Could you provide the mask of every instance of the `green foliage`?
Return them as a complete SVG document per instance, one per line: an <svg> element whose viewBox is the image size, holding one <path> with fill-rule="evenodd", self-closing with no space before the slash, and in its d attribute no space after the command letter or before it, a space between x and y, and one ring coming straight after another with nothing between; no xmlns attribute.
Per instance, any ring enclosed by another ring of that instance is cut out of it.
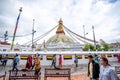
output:
<svg viewBox="0 0 120 80"><path fill-rule="evenodd" d="M96 48L98 51L102 51L102 49L100 45L98 44L97 43Z"/></svg>
<svg viewBox="0 0 120 80"><path fill-rule="evenodd" d="M100 45L98 44L96 44L96 50L100 51L105 50L103 51L108 51L110 47L109 48L109 44L107 44L107 43L103 41ZM90 50L91 51L95 51L94 46L93 44L87 44L89 43L85 44L84 49L86 51Z"/></svg>
<svg viewBox="0 0 120 80"><path fill-rule="evenodd" d="M101 45L103 46L103 50L106 51L108 51L110 47L108 46L110 45L105 42L102 42Z"/></svg>
<svg viewBox="0 0 120 80"><path fill-rule="evenodd" d="M90 51L94 51L94 45L90 44Z"/></svg>
<svg viewBox="0 0 120 80"><path fill-rule="evenodd" d="M88 51L88 50L93 51L94 50L94 46L91 44L87 44L89 43L85 44L85 45L84 49Z"/></svg>
<svg viewBox="0 0 120 80"><path fill-rule="evenodd" d="M86 51L90 50L90 45L89 44L85 44L84 50L85 49Z"/></svg>

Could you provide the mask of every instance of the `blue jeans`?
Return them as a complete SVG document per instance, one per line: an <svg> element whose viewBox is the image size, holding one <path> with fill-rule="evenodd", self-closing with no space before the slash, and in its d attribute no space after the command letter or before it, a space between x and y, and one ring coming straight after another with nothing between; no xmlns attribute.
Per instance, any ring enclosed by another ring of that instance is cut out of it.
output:
<svg viewBox="0 0 120 80"><path fill-rule="evenodd" d="M3 66L4 64L6 67L7 60L4 60L3 62Z"/></svg>
<svg viewBox="0 0 120 80"><path fill-rule="evenodd" d="M11 70L15 70L15 68L18 72L17 63L14 63L13 65L13 69Z"/></svg>
<svg viewBox="0 0 120 80"><path fill-rule="evenodd" d="M52 62L52 67L53 65L56 70L56 67L57 69L56 64L55 62Z"/></svg>

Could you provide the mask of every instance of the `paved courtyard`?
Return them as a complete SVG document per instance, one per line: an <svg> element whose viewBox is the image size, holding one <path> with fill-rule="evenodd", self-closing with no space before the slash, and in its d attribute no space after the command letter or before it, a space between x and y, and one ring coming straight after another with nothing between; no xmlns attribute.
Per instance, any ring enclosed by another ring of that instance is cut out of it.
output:
<svg viewBox="0 0 120 80"><path fill-rule="evenodd" d="M63 66L63 68L71 68L71 80L88 80L87 73L87 64L79 64L78 68L75 68L75 65L71 65ZM11 64L7 63L9 64L5 67L4 66L0 66L0 75L4 74L5 70L7 72L7 76L6 80L9 80L7 79L9 75L9 72L8 71L12 69L12 64L10 63ZM49 68L51 66L42 66L41 69L41 80L44 80L44 70L45 68ZM67 78L48 78L48 80L67 80ZM113 66L114 69L114 66L116 66L120 65L120 63L116 61L117 62L110 62L111 66ZM25 68L25 65L19 65L18 68L21 69ZM0 80L2 80L1 78Z"/></svg>

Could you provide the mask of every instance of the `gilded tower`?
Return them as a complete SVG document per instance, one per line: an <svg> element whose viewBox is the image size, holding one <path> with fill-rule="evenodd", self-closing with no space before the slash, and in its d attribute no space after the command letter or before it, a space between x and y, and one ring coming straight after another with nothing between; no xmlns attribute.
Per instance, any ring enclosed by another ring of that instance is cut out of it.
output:
<svg viewBox="0 0 120 80"><path fill-rule="evenodd" d="M63 33L65 34L63 27L63 22L61 18L58 23L58 27L56 33L56 34Z"/></svg>

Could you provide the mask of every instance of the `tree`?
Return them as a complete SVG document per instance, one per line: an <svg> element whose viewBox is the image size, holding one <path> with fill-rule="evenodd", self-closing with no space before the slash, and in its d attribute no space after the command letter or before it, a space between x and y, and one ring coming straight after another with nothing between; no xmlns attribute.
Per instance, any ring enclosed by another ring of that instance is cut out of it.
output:
<svg viewBox="0 0 120 80"><path fill-rule="evenodd" d="M87 42L87 44L85 44L84 49L85 50L87 51L90 50L90 46Z"/></svg>
<svg viewBox="0 0 120 80"><path fill-rule="evenodd" d="M103 50L106 51L108 51L110 47L108 43L104 42L103 41L101 45L103 46Z"/></svg>
<svg viewBox="0 0 120 80"><path fill-rule="evenodd" d="M85 44L84 50L89 51L87 50L93 51L94 50L94 46L91 44L87 44L89 43Z"/></svg>
<svg viewBox="0 0 120 80"><path fill-rule="evenodd" d="M97 43L96 48L98 51L102 51L102 49L100 45L98 44Z"/></svg>
<svg viewBox="0 0 120 80"><path fill-rule="evenodd" d="M105 50L103 51L108 51L110 47L109 44L104 41L100 42L102 43L96 45L96 49L99 51ZM91 44L87 43L87 45L86 43L83 50L88 51L88 50L93 51L95 51L94 46L95 45Z"/></svg>
<svg viewBox="0 0 120 80"><path fill-rule="evenodd" d="M94 45L90 44L90 51L94 51Z"/></svg>

